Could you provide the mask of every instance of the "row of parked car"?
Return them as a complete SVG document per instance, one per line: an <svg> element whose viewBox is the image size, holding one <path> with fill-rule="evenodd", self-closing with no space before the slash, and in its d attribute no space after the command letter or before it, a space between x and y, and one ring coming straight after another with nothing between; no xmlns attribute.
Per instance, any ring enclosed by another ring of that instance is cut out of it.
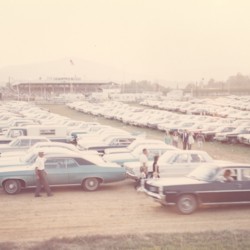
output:
<svg viewBox="0 0 250 250"><path fill-rule="evenodd" d="M216 140L221 142L234 143L242 143L250 146L250 117L243 119L228 117L222 117L206 115L186 114L181 113L176 110L163 110L159 103L156 106L156 101L149 101L141 102L142 106L134 106L118 102L112 102L92 103L84 101L80 102L68 103L67 106L80 112L97 116L102 116L108 119L114 119L130 125L141 127L146 127L163 131L167 131L171 133L176 132L180 135L186 130L191 132L196 136L200 131L204 136L205 140L209 141L212 140ZM173 103L169 101L167 105L171 108ZM185 103L179 102L180 105L188 105ZM150 106L152 107L145 107L145 105Z"/></svg>
<svg viewBox="0 0 250 250"><path fill-rule="evenodd" d="M51 186L72 186L77 185L88 191L96 191L102 184L122 181L127 178L138 180L140 173L140 157L144 148L148 149L149 166L152 166L154 156L159 154L160 179L150 179L145 182L145 193L165 206L174 205L182 214L189 214L193 212L202 204L210 205L250 203L249 195L250 185L250 165L215 160L206 151L190 150L182 150L166 144L160 140L148 139L145 133L133 133L96 123L85 124L85 128L81 127L83 123L78 126L68 126L68 132L73 131L78 139L74 145L68 143L51 140L52 129L45 135L34 136L24 135L13 138L12 142L3 144L0 159L0 185L7 194L18 194L22 189L35 187L34 163L39 151L44 151L46 160L45 166ZM15 113L24 117L22 119L44 117L39 120L41 127L45 127L49 124L55 126L54 121L59 128L63 124L73 124L78 122L65 117L55 115L46 110L20 103L21 108L16 108ZM225 170L231 170L234 180L230 185L220 180ZM30 139L29 145L22 146L21 142L26 139ZM8 108L11 104L2 104L2 108L11 112ZM110 103L109 109L116 105L122 107L120 103ZM37 125L28 125L24 124L23 128ZM9 145L14 143L16 147Z"/></svg>

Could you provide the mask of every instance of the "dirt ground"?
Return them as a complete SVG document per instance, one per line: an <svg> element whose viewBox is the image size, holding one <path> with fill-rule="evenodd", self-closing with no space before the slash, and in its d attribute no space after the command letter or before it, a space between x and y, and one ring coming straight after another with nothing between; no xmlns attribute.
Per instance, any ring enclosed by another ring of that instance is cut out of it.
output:
<svg viewBox="0 0 250 250"><path fill-rule="evenodd" d="M189 216L179 215L172 208L167 209L156 203L151 199L133 188L134 182L130 180L101 186L100 190L93 192L84 192L80 187L62 188L53 188L54 197L47 197L44 193L42 198L35 198L33 194L34 190L25 190L18 195L13 196L7 195L0 189L1 204L0 223L0 241L4 242L9 241L38 241L55 237L68 237L90 235L105 235L147 233L190 232L197 232L209 230L215 231L226 230L249 230L250 220L250 206L231 206L212 208L201 208L195 213ZM237 146L208 143L204 145L204 149L216 158L220 159L235 160L243 162L249 162L249 148ZM63 113L69 111L59 106L54 106L50 108L51 112ZM153 137L158 138L162 137L163 133L146 130L148 134ZM82 116L76 112L71 112L72 118L84 119L88 116ZM127 128L130 129L137 130L137 128ZM96 118L87 117L91 120ZM117 125L122 126L118 122ZM101 121L99 117L97 120Z"/></svg>

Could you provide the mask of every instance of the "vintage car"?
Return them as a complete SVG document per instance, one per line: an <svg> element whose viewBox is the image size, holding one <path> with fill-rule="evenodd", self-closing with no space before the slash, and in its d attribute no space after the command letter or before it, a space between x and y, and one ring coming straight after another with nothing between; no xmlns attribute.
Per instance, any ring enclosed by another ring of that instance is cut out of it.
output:
<svg viewBox="0 0 250 250"><path fill-rule="evenodd" d="M243 144L248 145L250 145L250 134L239 134L237 137L238 141Z"/></svg>
<svg viewBox="0 0 250 250"><path fill-rule="evenodd" d="M140 145L148 145L161 145L165 144L165 142L161 140L153 139L144 139L138 138L132 142L129 146L121 148L115 148L105 149L104 153L106 154L121 153L126 153L131 152L137 147Z"/></svg>
<svg viewBox="0 0 250 250"><path fill-rule="evenodd" d="M129 152L125 152L113 154L105 154L103 157L104 160L108 162L114 162L119 164L122 165L126 162L138 162L143 149L145 148L147 149L149 154L148 156L149 160L153 160L153 157L156 155L161 155L167 151L173 151L179 150L175 147L170 145L162 144L157 145L157 144L148 145L143 144L145 145L138 145L133 151Z"/></svg>
<svg viewBox="0 0 250 250"><path fill-rule="evenodd" d="M35 144L39 142L49 142L51 141L47 138L42 136L21 136L12 140L10 143L6 144L0 144L0 151L1 155L3 152L11 152L15 151L26 150L28 149Z"/></svg>
<svg viewBox="0 0 250 250"><path fill-rule="evenodd" d="M238 142L237 137L238 135L243 134L250 134L250 126L239 126L230 132L224 133L216 133L214 139L221 142L233 143L237 143Z"/></svg>
<svg viewBox="0 0 250 250"><path fill-rule="evenodd" d="M147 180L145 184L145 193L156 201L165 206L172 205L176 207L177 211L183 214L191 214L199 207L203 205L217 205L250 204L250 164L230 163L222 163L220 164L210 164L205 167L201 166L197 168L185 177L177 178L160 178ZM223 176L226 171L232 172L231 181L226 181Z"/></svg>
<svg viewBox="0 0 250 250"><path fill-rule="evenodd" d="M161 177L173 177L184 176L190 173L192 170L201 165L205 165L208 163L216 162L207 152L199 150L174 150L172 151L168 151L159 157L158 164ZM140 175L140 162L139 161L135 162L127 162L123 164L126 170L128 177L132 179L137 179ZM148 166L148 171L152 171L153 161L149 161Z"/></svg>
<svg viewBox="0 0 250 250"><path fill-rule="evenodd" d="M114 163L105 163L100 156L94 155L88 155L82 156L81 154L72 152L65 152L61 153L48 155L45 154L45 169L48 175L48 179L50 186L82 186L87 191L96 191L102 183L108 183L122 181L127 177L124 168ZM23 189L28 188L32 188L36 186L35 167L34 163L30 165L28 165L5 167L0 168L0 185L7 194L17 194Z"/></svg>
<svg viewBox="0 0 250 250"><path fill-rule="evenodd" d="M101 154L104 154L105 150L106 149L115 148L113 149L121 148L125 148L131 144L135 139L136 141L136 136L128 135L117 135L113 136L110 136L105 139L106 140L101 141L91 142L83 146L79 145L81 149L86 150L95 150Z"/></svg>

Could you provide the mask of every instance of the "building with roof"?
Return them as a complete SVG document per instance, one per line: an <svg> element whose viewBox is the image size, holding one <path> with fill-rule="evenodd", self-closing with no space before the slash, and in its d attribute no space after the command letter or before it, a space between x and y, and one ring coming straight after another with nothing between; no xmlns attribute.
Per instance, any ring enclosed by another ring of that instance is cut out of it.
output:
<svg viewBox="0 0 250 250"><path fill-rule="evenodd" d="M10 84L10 88L18 95L23 95L35 97L36 96L42 97L48 99L51 95L56 96L61 94L72 93L80 93L84 95L89 95L94 92L102 93L103 92L112 91L115 89L120 89L120 85L116 83L112 82L84 82L81 78L75 77L52 77L54 78L41 79L33 81L21 81L15 82Z"/></svg>

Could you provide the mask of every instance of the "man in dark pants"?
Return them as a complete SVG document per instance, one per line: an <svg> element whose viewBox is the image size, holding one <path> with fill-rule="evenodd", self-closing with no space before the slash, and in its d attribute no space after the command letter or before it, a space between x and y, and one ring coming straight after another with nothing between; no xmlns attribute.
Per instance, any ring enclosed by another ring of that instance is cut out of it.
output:
<svg viewBox="0 0 250 250"><path fill-rule="evenodd" d="M183 150L186 150L187 148L188 140L189 134L188 136L187 130L184 130L183 134L182 135Z"/></svg>
<svg viewBox="0 0 250 250"><path fill-rule="evenodd" d="M45 170L44 163L45 159L44 158L44 152L39 152L37 159L35 163L35 168L36 184L35 197L40 197L41 186L43 185L44 188L47 193L48 196L52 196L52 195L48 182L47 178L47 174Z"/></svg>

